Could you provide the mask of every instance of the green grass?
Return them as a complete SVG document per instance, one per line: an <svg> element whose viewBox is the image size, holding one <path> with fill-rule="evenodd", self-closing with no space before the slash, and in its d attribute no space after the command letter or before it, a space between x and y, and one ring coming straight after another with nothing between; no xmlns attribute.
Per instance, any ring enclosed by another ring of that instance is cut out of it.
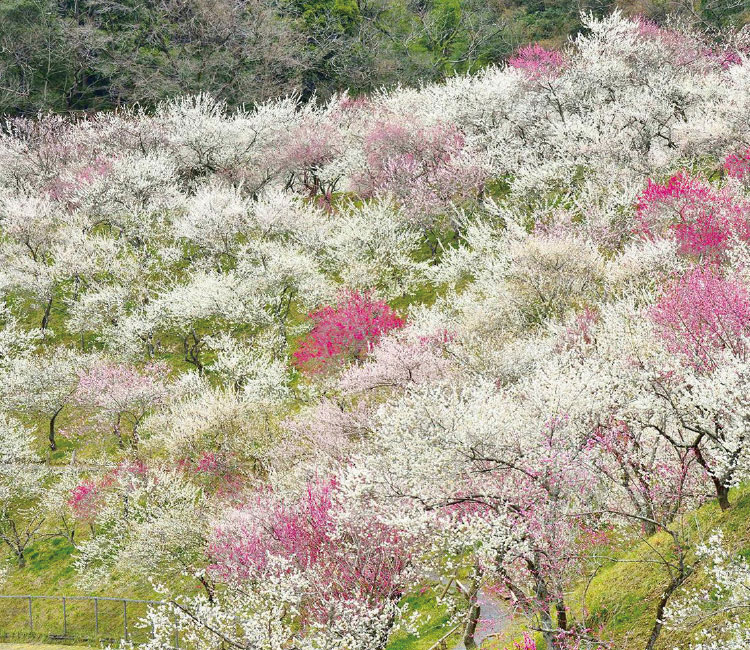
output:
<svg viewBox="0 0 750 650"><path fill-rule="evenodd" d="M14 643L0 643L0 650L79 650L88 646L83 646L61 645L57 644L53 645L48 644Z"/></svg>
<svg viewBox="0 0 750 650"><path fill-rule="evenodd" d="M29 628L28 600L0 599L0 640L46 640L64 635L62 596L96 596L154 600L159 599L148 583L129 574L116 573L108 583L93 591L84 590L77 583L73 564L75 548L62 537L39 540L26 551L26 567L18 568L7 555L4 563L10 571L0 585L1 595L41 595L54 597L41 600L33 600L32 607L33 630ZM72 599L66 601L67 637L97 645L93 601ZM118 639L122 637L124 612L122 603L99 601L99 639ZM129 634L137 641L146 641L146 631L137 629L133 624L146 613L146 604L128 603Z"/></svg>
<svg viewBox="0 0 750 650"><path fill-rule="evenodd" d="M74 577L74 571L70 559L74 548L68 541L60 537L50 539L48 544L36 544L25 554L28 572L38 575L45 575L52 570L51 575L46 576L56 584Z"/></svg>
<svg viewBox="0 0 750 650"><path fill-rule="evenodd" d="M615 641L615 648L644 648L654 623L656 604L668 581L665 570L657 564L648 562L655 556L652 547L667 555L671 555L671 539L663 531L625 551L614 553L618 561L611 561L602 566L589 584L583 583L577 585L569 600L576 614L580 618L585 595L588 626L594 629L601 629L604 637ZM735 554L748 554L750 550L750 485L731 491L732 508L723 513L715 502L708 503L684 519L685 530L692 549L719 529L723 531L725 543ZM664 628L656 645L657 650L669 650L687 647L694 638L695 630L677 630ZM683 587L688 589L709 587L705 571L699 566ZM690 563L695 557L692 551L687 558ZM679 590L672 599L680 597Z"/></svg>
<svg viewBox="0 0 750 650"><path fill-rule="evenodd" d="M428 590L423 593L412 594L403 599L402 604L408 604L408 612L419 611L420 617L417 623L418 633L415 635L402 631L395 634L388 645L386 650L426 650L431 647L451 630L453 626L449 621L450 615L446 608L438 603L433 590ZM457 634L451 636L451 640L459 638Z"/></svg>

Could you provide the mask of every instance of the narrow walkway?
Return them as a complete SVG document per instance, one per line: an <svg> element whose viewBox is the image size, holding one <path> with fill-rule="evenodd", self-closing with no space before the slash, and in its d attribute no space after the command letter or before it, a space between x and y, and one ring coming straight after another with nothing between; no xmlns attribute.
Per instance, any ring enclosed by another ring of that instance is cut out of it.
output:
<svg viewBox="0 0 750 650"><path fill-rule="evenodd" d="M478 601L480 605L480 621L475 634L475 640L480 647L484 640L493 635L502 632L511 621L511 616L509 611L504 605L493 598L481 588L478 595ZM451 650L466 650L462 640L461 639Z"/></svg>

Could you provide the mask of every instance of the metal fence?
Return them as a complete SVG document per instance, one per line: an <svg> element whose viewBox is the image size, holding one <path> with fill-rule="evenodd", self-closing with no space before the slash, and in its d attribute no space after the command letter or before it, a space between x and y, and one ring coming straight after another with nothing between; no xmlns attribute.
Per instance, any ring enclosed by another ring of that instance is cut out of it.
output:
<svg viewBox="0 0 750 650"><path fill-rule="evenodd" d="M8 638L46 638L51 640L110 641L121 639L135 643L144 643L152 637L154 631L133 623L145 615L148 605L169 605L164 601L88 596L4 595L0 595L8 603L0 612L0 636ZM175 649L179 649L179 634L176 626L173 639Z"/></svg>
<svg viewBox="0 0 750 650"><path fill-rule="evenodd" d="M449 646L448 647L448 642L451 637L458 631L461 626L457 625L452 628L442 637L434 644L427 650L447 650Z"/></svg>

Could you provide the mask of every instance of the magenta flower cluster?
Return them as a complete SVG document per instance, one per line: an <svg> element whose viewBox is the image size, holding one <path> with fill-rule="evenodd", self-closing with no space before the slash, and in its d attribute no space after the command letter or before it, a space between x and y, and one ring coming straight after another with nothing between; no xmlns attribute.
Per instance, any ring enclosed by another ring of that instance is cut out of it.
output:
<svg viewBox="0 0 750 650"><path fill-rule="evenodd" d="M372 346L385 334L393 330L401 328L405 323L386 302L372 298L372 294L352 291L345 294L336 305L327 306L309 315L315 325L295 352L294 357L297 367L310 372L318 372L330 367L330 363L335 360L362 360L369 352Z"/></svg>

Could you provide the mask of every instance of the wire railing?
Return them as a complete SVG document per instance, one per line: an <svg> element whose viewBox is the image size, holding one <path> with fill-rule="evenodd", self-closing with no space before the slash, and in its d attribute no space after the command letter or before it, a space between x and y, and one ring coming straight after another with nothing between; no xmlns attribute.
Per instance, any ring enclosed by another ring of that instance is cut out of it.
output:
<svg viewBox="0 0 750 650"><path fill-rule="evenodd" d="M460 628L460 625L457 625L452 628L434 644L427 650L447 650L449 646L448 647L448 642Z"/></svg>
<svg viewBox="0 0 750 650"><path fill-rule="evenodd" d="M0 611L0 636L13 639L24 638L59 640L98 641L113 641L121 639L135 643L145 643L153 637L153 630L134 622L143 618L149 605L169 605L169 602L152 600L94 596L0 595L9 604ZM175 650L180 650L179 631L175 625L173 640Z"/></svg>

